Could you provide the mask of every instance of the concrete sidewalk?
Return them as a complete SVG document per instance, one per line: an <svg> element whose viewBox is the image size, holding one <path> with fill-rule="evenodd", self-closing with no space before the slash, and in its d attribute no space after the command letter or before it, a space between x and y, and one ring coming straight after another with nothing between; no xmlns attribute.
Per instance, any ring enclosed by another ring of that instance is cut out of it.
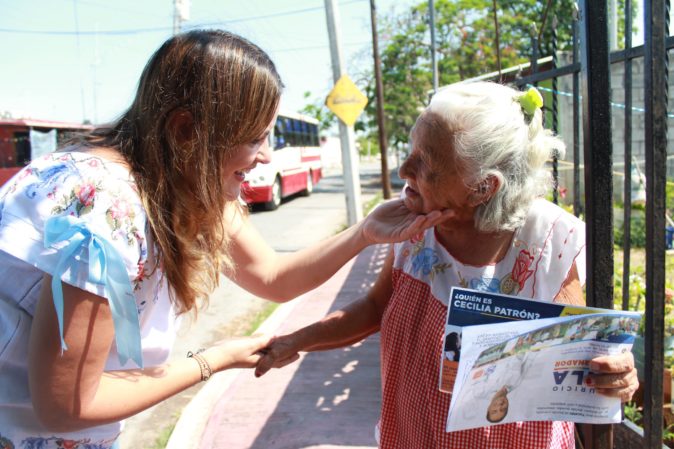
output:
<svg viewBox="0 0 674 449"><path fill-rule="evenodd" d="M168 443L167 449L297 449L376 448L374 428L379 416L381 389L379 367L379 337L377 333L363 342L346 348L303 355L299 361L285 368L272 371L259 379L254 377L252 370L233 370L220 373L209 380L184 410ZM369 247L344 267L323 286L279 307L257 332L275 334L284 334L311 323L365 294L374 282L386 257L387 246Z"/></svg>

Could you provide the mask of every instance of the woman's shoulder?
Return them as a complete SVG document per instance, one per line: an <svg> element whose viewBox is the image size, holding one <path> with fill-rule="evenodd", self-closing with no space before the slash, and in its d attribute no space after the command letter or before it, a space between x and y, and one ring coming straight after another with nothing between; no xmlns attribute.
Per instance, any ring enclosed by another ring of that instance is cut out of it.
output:
<svg viewBox="0 0 674 449"><path fill-rule="evenodd" d="M121 238L130 245L144 237L146 216L135 183L127 168L90 152L66 151L48 154L33 161L6 184L0 191L0 221L3 227L14 227L31 228L34 233L42 234L46 222L51 218L59 216L68 216L86 225L91 231L112 240Z"/></svg>
<svg viewBox="0 0 674 449"><path fill-rule="evenodd" d="M568 275L570 269L575 264L582 282L584 282L586 235L584 222L562 208L548 201L540 199L533 202L523 228L519 229L513 244L515 260L512 271L513 279L521 279L519 295L549 300L557 295L560 287Z"/></svg>
<svg viewBox="0 0 674 449"><path fill-rule="evenodd" d="M24 186L29 185L34 188L38 188L46 186L52 187L66 182L83 178L96 178L99 183L118 183L122 185L126 184L131 186L135 184L127 166L121 163L102 157L96 153L79 151L74 147L69 147L65 151L50 153L33 160L6 184L3 190L10 193Z"/></svg>
<svg viewBox="0 0 674 449"><path fill-rule="evenodd" d="M538 199L532 204L525 224L518 232L516 239L520 244L526 244L530 247L538 247L547 249L544 253L559 255L568 252L573 259L585 246L586 240L585 223L561 207L543 199Z"/></svg>
<svg viewBox="0 0 674 449"><path fill-rule="evenodd" d="M573 259L585 247L586 241L585 225L582 220L558 206L542 198L533 202L524 225L517 232L514 240L515 246L524 248L532 255L539 250L551 257L553 253L557 257L566 252Z"/></svg>
<svg viewBox="0 0 674 449"><path fill-rule="evenodd" d="M123 195L131 199L138 198L137 188L134 180L127 167L89 152L71 151L51 153L34 160L24 168L4 186L0 195L4 198L18 195L34 200L46 199L58 203L67 208L71 205L77 208L78 215L84 208L91 207L96 197L102 197L101 192L105 192L107 196L115 197ZM56 211L60 208L55 206Z"/></svg>
<svg viewBox="0 0 674 449"><path fill-rule="evenodd" d="M102 284L92 281L97 276L91 276L89 271L97 266L89 264L91 254L125 267L131 281L139 278L150 253L148 249L150 238L146 214L132 178L125 167L92 154L72 151L46 155L33 161L0 190L0 250L41 270L53 274L56 267L67 267L66 272L58 273L65 282L101 296L106 296ZM104 249L90 253L91 248ZM98 242L92 247L93 240Z"/></svg>
<svg viewBox="0 0 674 449"><path fill-rule="evenodd" d="M562 229L575 229L584 236L585 224L582 220L558 205L544 199L537 199L532 204L528 212L527 218L522 228L532 232L540 232L547 229L553 228Z"/></svg>

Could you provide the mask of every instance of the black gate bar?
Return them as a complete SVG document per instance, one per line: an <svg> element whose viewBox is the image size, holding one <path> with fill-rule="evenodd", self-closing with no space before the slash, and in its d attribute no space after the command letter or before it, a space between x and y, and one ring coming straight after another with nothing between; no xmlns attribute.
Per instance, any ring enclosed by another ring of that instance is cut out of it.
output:
<svg viewBox="0 0 674 449"><path fill-rule="evenodd" d="M584 146L586 215L587 292L587 305L605 308L613 308L613 260L612 161L609 54L607 1L583 0L581 13L582 71L583 134ZM593 425L592 430L592 449L612 449L612 425Z"/></svg>
<svg viewBox="0 0 674 449"><path fill-rule="evenodd" d="M663 430L663 378L664 356L664 296L665 274L665 196L666 174L667 112L667 54L665 42L667 32L666 24L669 13L669 2L665 0L646 0L644 4L645 55L644 62L645 104L646 211L646 270L645 359L651 363L651 369L646 373L644 391L644 423L645 443L650 449L662 444Z"/></svg>
<svg viewBox="0 0 674 449"><path fill-rule="evenodd" d="M632 59L626 57L624 67L624 101L625 105L624 120L624 178L623 231L623 265L622 288L622 306L623 310L628 310L630 293L631 221L632 210L631 205L631 198L632 182L631 183L632 154ZM629 50L632 46L632 5L631 0L625 0L625 48Z"/></svg>

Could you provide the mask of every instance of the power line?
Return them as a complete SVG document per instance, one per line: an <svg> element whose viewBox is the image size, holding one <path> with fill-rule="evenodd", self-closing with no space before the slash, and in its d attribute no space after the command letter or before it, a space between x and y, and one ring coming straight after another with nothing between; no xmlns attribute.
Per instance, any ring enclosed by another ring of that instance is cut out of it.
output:
<svg viewBox="0 0 674 449"><path fill-rule="evenodd" d="M117 5L112 5L107 2L98 2L90 0L80 0L79 2L81 6L82 4L105 9L110 10L123 12L132 14L136 16L144 16L153 18L158 19L167 19L171 16L169 12L170 8L167 8L167 14L156 14L154 11L150 12L146 10L142 10L120 7Z"/></svg>
<svg viewBox="0 0 674 449"><path fill-rule="evenodd" d="M118 30L96 31L67 31L45 30L30 30L10 29L0 28L0 33L28 34L41 35L63 36L84 35L122 35L139 34L153 32L163 32L170 31L173 27L162 27L160 28L150 28L130 30Z"/></svg>
<svg viewBox="0 0 674 449"><path fill-rule="evenodd" d="M115 36L162 32L171 32L173 28L170 27L145 28L124 30L84 31L39 30L0 28L0 33L28 34L60 36L83 35L110 35ZM271 14L247 17L236 19L190 25L188 28L192 29L194 28L213 27L263 19L273 18L310 12L317 11L323 11L323 7L318 6L307 8L287 11ZM340 3L342 6L354 3L360 3L367 0L351 0Z"/></svg>
<svg viewBox="0 0 674 449"><path fill-rule="evenodd" d="M270 49L270 52L276 53L285 52L303 51L314 50L318 50L330 47L326 44L327 45L321 45L305 47L288 48L282 49ZM353 43L346 43L341 45L346 46L362 46L370 43L368 42L363 42L359 43L355 42Z"/></svg>
<svg viewBox="0 0 674 449"><path fill-rule="evenodd" d="M564 91L557 90L545 87L540 86L536 86L537 89L545 91L556 94L562 96L569 97L573 97L573 93ZM610 106L622 109L626 109L626 105L621 103L610 101ZM641 112L645 113L645 108L633 106L631 108L632 111ZM669 112L666 114L670 118L674 118L674 114ZM528 86L534 87L530 83ZM582 96L579 97L582 98Z"/></svg>

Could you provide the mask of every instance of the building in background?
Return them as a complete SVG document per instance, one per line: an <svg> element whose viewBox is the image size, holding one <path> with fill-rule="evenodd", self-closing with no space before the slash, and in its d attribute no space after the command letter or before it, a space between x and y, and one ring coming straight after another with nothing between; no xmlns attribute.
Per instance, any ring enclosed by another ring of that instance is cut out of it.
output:
<svg viewBox="0 0 674 449"><path fill-rule="evenodd" d="M3 184L33 159L53 151L75 134L93 129L91 125L30 119L0 119L0 185Z"/></svg>

